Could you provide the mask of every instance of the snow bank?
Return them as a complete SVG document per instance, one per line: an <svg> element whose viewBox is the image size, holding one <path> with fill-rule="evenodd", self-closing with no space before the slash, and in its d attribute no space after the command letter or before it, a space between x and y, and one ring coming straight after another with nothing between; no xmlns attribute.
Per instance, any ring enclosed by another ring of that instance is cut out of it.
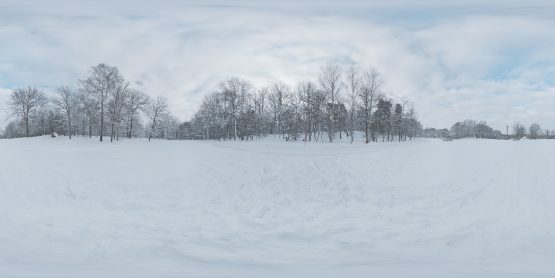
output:
<svg viewBox="0 0 555 278"><path fill-rule="evenodd" d="M552 174L555 158L554 142L539 140L517 141L461 140L448 143L437 140L419 140L405 143L343 144L302 144L270 140L251 142L126 141L110 145L91 139L42 138L0 140L0 276L81 277L254 277L555 277L555 189Z"/></svg>

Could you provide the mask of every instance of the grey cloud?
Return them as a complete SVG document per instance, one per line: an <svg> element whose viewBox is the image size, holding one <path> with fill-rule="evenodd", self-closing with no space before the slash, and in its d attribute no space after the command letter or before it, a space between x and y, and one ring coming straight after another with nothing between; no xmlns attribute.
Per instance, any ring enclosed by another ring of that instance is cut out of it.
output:
<svg viewBox="0 0 555 278"><path fill-rule="evenodd" d="M547 77L555 72L555 35L554 20L545 13L554 9L547 1L531 1L524 6L516 1L503 4L498 1L467 4L441 4L437 1L422 1L417 5L412 1L343 2L327 1L316 6L314 1L299 3L277 1L260 3L252 1L214 2L152 1L87 1L11 2L7 0L0 10L0 36L10 43L0 45L0 88L9 89L17 86L36 85L47 89L63 84L75 86L77 78L83 78L90 66L103 62L118 66L127 78L149 94L167 96L171 101L171 108L181 120L188 119L196 109L204 94L213 90L221 79L236 76L248 78L256 85L268 84L279 79L291 84L301 79L315 79L320 66L328 61L346 65L357 61L362 66L376 66L383 74L389 91L399 98L409 98L414 102L424 125L444 127L464 118L486 119L498 129L515 120L526 122L538 121L547 125L555 116L551 111L555 105L554 82ZM512 52L519 50L519 61L513 61ZM0 96L0 114L5 110Z"/></svg>

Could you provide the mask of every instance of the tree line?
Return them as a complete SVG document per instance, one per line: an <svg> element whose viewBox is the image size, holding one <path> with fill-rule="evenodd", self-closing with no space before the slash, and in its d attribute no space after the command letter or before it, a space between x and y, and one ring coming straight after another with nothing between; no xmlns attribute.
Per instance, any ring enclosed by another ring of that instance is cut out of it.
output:
<svg viewBox="0 0 555 278"><path fill-rule="evenodd" d="M59 134L68 136L70 140L74 136L98 137L101 142L109 136L110 141L116 141L123 137L129 138L142 136L170 139L174 139L179 122L169 111L166 99L160 97L153 99L143 92L131 86L124 78L117 68L102 64L90 68L88 77L78 81L78 88L63 86L56 88L54 97L47 97L43 90L34 87L18 88L13 90L8 101L9 117L14 119L7 126L3 135L8 138ZM143 126L143 119L147 119L147 123Z"/></svg>
<svg viewBox="0 0 555 278"><path fill-rule="evenodd" d="M555 130L542 129L539 123L534 123L530 124L528 128L524 125L518 122L515 122L512 127L513 132L511 137L514 139L521 139L525 137L529 139L555 139ZM508 126L507 129L508 131Z"/></svg>
<svg viewBox="0 0 555 278"><path fill-rule="evenodd" d="M100 64L90 68L87 78L78 81L77 89L64 86L56 88L54 96L48 98L42 90L34 87L18 88L12 91L8 104L11 122L6 127L4 136L9 138L45 135L54 135L98 137L101 142L109 137L111 141L117 141L121 138L141 137L167 139L226 140L251 140L271 135L278 136L284 140L325 141L333 142L338 136L341 140L345 135L353 143L357 132L365 143L380 141L401 141L410 140L422 134L422 127L412 106L408 101L396 102L384 93L382 77L373 67L363 71L354 65L345 70L338 65L330 64L322 67L316 81L300 81L293 87L280 81L268 86L257 88L245 79L231 78L220 83L215 91L207 95L190 121L180 122L169 111L166 99L159 97L154 99L132 86L115 67Z"/></svg>
<svg viewBox="0 0 555 278"><path fill-rule="evenodd" d="M422 128L414 109L408 102L396 103L383 92L383 80L377 70L371 68L365 71L353 66L344 71L339 65L330 64L322 67L316 82L312 81L300 81L293 87L280 81L268 86L256 88L246 79L232 78L220 83L217 90L207 95L190 121L184 122L179 128L179 137L187 139L244 140L251 140L269 135L275 135L285 140L320 141L332 142L337 138L342 139L344 135L353 143L355 139L354 132L360 132L362 139L365 143L380 141L399 141L410 140L421 134Z"/></svg>
<svg viewBox="0 0 555 278"><path fill-rule="evenodd" d="M463 121L455 123L450 129L443 129L427 128L423 130L423 137L432 138L457 139L470 138L495 139L513 139L518 140L523 138L534 139L555 139L555 131L547 129L543 130L538 123L533 123L528 127L516 121L510 128L508 124L504 133L489 126L486 121L463 120Z"/></svg>

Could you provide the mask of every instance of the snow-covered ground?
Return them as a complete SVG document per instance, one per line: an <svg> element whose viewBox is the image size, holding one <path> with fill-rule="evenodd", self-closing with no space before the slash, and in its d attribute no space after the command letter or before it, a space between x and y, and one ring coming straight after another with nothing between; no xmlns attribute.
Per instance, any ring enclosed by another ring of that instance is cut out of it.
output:
<svg viewBox="0 0 555 278"><path fill-rule="evenodd" d="M102 144L93 139L42 138L0 140L0 277L489 277L555 277L555 141L534 140L522 141L464 140L457 141L421 140L403 143L345 144L305 144L266 140L254 142L127 141Z"/></svg>

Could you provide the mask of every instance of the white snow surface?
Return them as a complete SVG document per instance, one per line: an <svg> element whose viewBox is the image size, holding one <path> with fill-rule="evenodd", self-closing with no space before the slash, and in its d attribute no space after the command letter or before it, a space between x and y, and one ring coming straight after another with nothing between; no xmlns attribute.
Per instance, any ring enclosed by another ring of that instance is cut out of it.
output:
<svg viewBox="0 0 555 278"><path fill-rule="evenodd" d="M40 138L0 140L0 277L555 277L555 141L539 140L513 141L476 140L441 141L421 139L406 143L332 144L282 142L278 140L243 142L156 141L132 140L115 143L99 143L95 138Z"/></svg>

